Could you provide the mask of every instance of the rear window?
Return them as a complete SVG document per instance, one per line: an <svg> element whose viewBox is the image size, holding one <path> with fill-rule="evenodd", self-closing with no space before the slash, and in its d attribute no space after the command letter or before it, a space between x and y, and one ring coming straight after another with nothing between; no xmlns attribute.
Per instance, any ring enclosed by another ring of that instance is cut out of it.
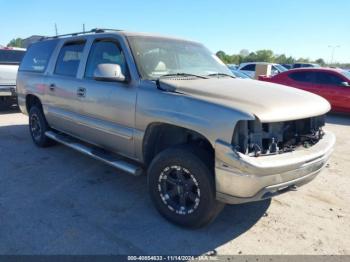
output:
<svg viewBox="0 0 350 262"><path fill-rule="evenodd" d="M4 50L0 50L0 64L15 64L19 65L22 60L25 53L25 51L19 50L12 50L2 49Z"/></svg>
<svg viewBox="0 0 350 262"><path fill-rule="evenodd" d="M52 40L50 41L38 42L29 47L29 48L26 53L19 68L19 71L43 72L44 72L46 68L52 53L57 44L58 40Z"/></svg>
<svg viewBox="0 0 350 262"><path fill-rule="evenodd" d="M61 49L58 57L56 66L55 70L55 74L67 76L76 76L82 55L84 46L86 44L83 42L76 42L72 43L68 43L64 45Z"/></svg>

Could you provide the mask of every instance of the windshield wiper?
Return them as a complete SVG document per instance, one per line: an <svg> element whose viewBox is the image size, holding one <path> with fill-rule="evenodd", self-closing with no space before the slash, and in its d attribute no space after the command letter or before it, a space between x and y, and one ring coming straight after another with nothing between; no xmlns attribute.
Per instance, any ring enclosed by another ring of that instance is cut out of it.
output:
<svg viewBox="0 0 350 262"><path fill-rule="evenodd" d="M212 77L210 76L218 76L216 77L223 76L227 76L233 78L237 78L233 76L225 73L221 73L217 72L219 73L213 73L206 76Z"/></svg>
<svg viewBox="0 0 350 262"><path fill-rule="evenodd" d="M171 73L173 74L168 74L162 75L158 78L169 77L179 76L186 77L195 77L203 79L209 79L205 76L197 75L196 74L184 73Z"/></svg>

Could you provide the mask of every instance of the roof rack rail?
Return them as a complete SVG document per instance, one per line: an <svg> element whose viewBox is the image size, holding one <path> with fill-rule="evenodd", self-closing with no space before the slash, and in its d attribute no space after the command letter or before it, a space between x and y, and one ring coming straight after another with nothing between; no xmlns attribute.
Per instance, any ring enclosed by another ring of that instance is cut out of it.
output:
<svg viewBox="0 0 350 262"><path fill-rule="evenodd" d="M115 29L111 29L99 28L95 28L88 31L78 32L65 34L53 36L45 36L40 39L41 42L41 40L54 39L63 37L74 36L82 35L92 33L102 33L110 31L113 32L118 32L123 30Z"/></svg>

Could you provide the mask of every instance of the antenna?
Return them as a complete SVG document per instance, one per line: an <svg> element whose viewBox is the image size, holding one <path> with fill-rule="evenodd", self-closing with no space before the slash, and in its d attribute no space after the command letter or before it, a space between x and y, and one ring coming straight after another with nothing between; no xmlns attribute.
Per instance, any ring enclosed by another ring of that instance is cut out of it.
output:
<svg viewBox="0 0 350 262"><path fill-rule="evenodd" d="M54 24L55 30L55 35L58 36L58 32L57 25L56 23Z"/></svg>

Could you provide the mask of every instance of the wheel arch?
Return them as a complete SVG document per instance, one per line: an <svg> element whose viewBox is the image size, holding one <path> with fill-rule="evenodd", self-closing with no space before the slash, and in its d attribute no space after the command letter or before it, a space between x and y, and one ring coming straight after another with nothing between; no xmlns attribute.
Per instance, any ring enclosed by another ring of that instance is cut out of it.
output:
<svg viewBox="0 0 350 262"><path fill-rule="evenodd" d="M159 122L155 122L148 125L145 132L142 143L142 155L145 166L149 166L149 165L155 156L162 151L168 148L179 145L183 145L188 144L198 146L198 147L208 151L213 162L215 157L214 152L214 148L208 139L202 134L198 132L188 128L172 124Z"/></svg>
<svg viewBox="0 0 350 262"><path fill-rule="evenodd" d="M43 110L42 105L40 98L37 96L32 94L28 94L27 96L26 94L25 100L25 104L26 110L28 113L29 115L30 108L34 105L36 105L40 107L41 110L42 108Z"/></svg>

